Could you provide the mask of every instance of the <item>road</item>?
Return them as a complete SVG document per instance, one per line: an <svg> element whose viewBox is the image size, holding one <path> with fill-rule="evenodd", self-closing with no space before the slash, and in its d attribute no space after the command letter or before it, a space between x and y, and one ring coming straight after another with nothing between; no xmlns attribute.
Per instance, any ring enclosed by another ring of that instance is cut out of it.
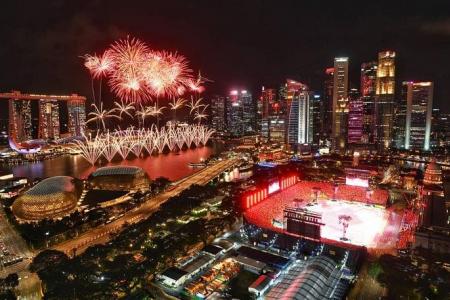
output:
<svg viewBox="0 0 450 300"><path fill-rule="evenodd" d="M41 282L37 274L36 273L32 273L28 271L22 271L18 273L20 279L19 281L19 285L16 290L16 295L18 300L37 300L42 299L43 295L42 291Z"/></svg>
<svg viewBox="0 0 450 300"><path fill-rule="evenodd" d="M3 207L0 207L0 241L5 245L9 252L15 256L20 256L24 258L24 260L20 262L7 267L2 267L0 273L0 277L3 278L12 273L17 273L19 277L19 285L16 291L16 296L20 299L32 300L37 299L41 299L42 297L41 283L37 275L31 273L27 270L33 256L33 252L29 248L26 243L7 220Z"/></svg>
<svg viewBox="0 0 450 300"><path fill-rule="evenodd" d="M93 245L107 242L113 236L122 230L125 224L132 224L148 218L154 212L158 209L161 204L165 202L170 198L177 195L194 184L204 185L227 169L235 165L238 160L237 158L223 160L205 168L194 174L178 182L173 186L164 192L144 202L141 206L126 213L121 217L108 224L102 225L86 232L71 240L62 243L53 247L55 249L63 252L71 256L74 254L77 255L83 252L84 250Z"/></svg>
<svg viewBox="0 0 450 300"><path fill-rule="evenodd" d="M24 269L29 265L30 259L33 255L32 251L28 248L27 244L19 234L8 221L2 206L0 206L0 242L7 248L11 255L24 257L23 261L4 268L2 264L1 266L0 277L6 277L8 274L18 272Z"/></svg>

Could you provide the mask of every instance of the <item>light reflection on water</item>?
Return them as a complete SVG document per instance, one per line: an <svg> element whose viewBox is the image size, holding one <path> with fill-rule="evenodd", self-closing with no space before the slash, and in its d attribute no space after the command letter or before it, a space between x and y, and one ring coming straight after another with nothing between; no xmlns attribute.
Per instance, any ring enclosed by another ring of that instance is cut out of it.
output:
<svg viewBox="0 0 450 300"><path fill-rule="evenodd" d="M106 165L117 165L138 166L145 170L151 179L162 176L166 177L173 181L194 173L199 170L188 166L189 162L201 162L199 160L208 158L215 151L210 147L199 147L201 148L190 149L177 153L169 152L171 153L143 157L139 158L132 157L124 161L114 161L109 164L105 161L99 165L92 166L80 155L66 155L44 161L19 165L1 165L0 170L13 172L14 176L21 177L27 177L31 179L38 178L43 178L61 175L66 175L81 178L85 178L93 171L97 168Z"/></svg>

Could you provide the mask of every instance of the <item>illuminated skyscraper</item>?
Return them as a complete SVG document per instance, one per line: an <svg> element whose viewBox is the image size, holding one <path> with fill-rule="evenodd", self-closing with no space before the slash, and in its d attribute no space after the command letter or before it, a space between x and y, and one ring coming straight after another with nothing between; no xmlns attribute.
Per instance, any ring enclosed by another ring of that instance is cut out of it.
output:
<svg viewBox="0 0 450 300"><path fill-rule="evenodd" d="M291 85L288 89L289 104L288 125L288 142L290 145L307 144L312 143L313 137L313 111L312 100L313 94L308 89L306 85L298 83L299 84Z"/></svg>
<svg viewBox="0 0 450 300"><path fill-rule="evenodd" d="M397 134L396 145L397 147L406 149L425 150L430 150L430 144L431 127L432 115L433 91L433 82L402 82L402 97L400 102L398 116L397 120L399 129Z"/></svg>
<svg viewBox="0 0 450 300"><path fill-rule="evenodd" d="M377 66L377 62L369 62L361 64L361 99L363 103L363 126L362 143L373 143L375 135L375 104L376 88Z"/></svg>
<svg viewBox="0 0 450 300"><path fill-rule="evenodd" d="M363 120L364 104L357 89L351 89L349 93L349 106L348 129L348 143L361 143L363 134Z"/></svg>
<svg viewBox="0 0 450 300"><path fill-rule="evenodd" d="M376 128L376 140L380 150L389 148L392 142L394 109L395 103L395 57L396 55L394 51L384 51L379 53L378 58L378 64L376 82L375 120Z"/></svg>
<svg viewBox="0 0 450 300"><path fill-rule="evenodd" d="M333 103L332 126L332 140L333 150L339 152L345 151L347 138L348 112L349 112L348 97L348 57L339 57L334 59L334 71L333 94Z"/></svg>
<svg viewBox="0 0 450 300"><path fill-rule="evenodd" d="M212 128L216 130L218 132L222 132L226 130L226 117L225 112L226 114L225 105L225 97L217 95L211 98L211 122Z"/></svg>
<svg viewBox="0 0 450 300"><path fill-rule="evenodd" d="M39 124L38 137L41 139L60 139L60 126L59 109L59 105L57 100L53 100L41 99L39 102Z"/></svg>
<svg viewBox="0 0 450 300"><path fill-rule="evenodd" d="M314 93L312 99L312 136L313 134L312 143L318 145L327 138L324 125L325 110L324 106L323 99L320 94Z"/></svg>
<svg viewBox="0 0 450 300"><path fill-rule="evenodd" d="M67 100L68 120L68 131L71 136L81 136L85 134L86 122L86 118L85 101L75 100Z"/></svg>
<svg viewBox="0 0 450 300"><path fill-rule="evenodd" d="M324 136L328 139L330 139L332 131L333 107L333 102L334 80L334 68L330 67L325 70L324 90L323 97L323 106L324 110L323 125Z"/></svg>
<svg viewBox="0 0 450 300"><path fill-rule="evenodd" d="M9 99L9 136L16 142L21 142L26 141L32 139L32 119L31 102L28 100L21 100Z"/></svg>
<svg viewBox="0 0 450 300"><path fill-rule="evenodd" d="M227 98L226 108L227 122L227 126L229 131L233 134L237 136L241 136L248 133L256 132L256 110L255 104L253 101L251 93L245 90L237 91L239 90L232 90Z"/></svg>
<svg viewBox="0 0 450 300"><path fill-rule="evenodd" d="M266 140L270 139L269 138L269 118L273 104L276 102L276 89L267 89L264 87L262 87L261 95L259 100L257 106L258 126L257 127L260 132L262 137Z"/></svg>

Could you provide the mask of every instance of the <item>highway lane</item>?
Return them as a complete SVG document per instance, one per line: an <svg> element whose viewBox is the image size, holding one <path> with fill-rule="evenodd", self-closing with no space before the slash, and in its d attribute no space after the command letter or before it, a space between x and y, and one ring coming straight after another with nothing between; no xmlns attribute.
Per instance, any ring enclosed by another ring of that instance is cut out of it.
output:
<svg viewBox="0 0 450 300"><path fill-rule="evenodd" d="M179 182L174 186L162 193L151 198L145 202L139 207L132 210L126 213L121 217L108 224L102 225L80 235L71 240L62 243L53 247L55 249L64 252L69 255L73 255L74 249L76 249L76 256L89 247L95 244L104 243L108 241L116 234L124 228L124 225L136 223L147 218L158 209L161 204L165 202L171 197L176 196L184 190L188 188L193 184L204 185L227 169L231 167L237 163L239 159L235 158L231 158L218 162L213 165L209 166Z"/></svg>

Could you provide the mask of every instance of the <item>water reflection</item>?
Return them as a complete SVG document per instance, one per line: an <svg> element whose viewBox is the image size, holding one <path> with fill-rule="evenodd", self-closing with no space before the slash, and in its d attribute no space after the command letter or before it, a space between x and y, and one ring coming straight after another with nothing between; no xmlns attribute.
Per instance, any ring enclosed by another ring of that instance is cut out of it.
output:
<svg viewBox="0 0 450 300"><path fill-rule="evenodd" d="M199 147L201 148L190 149L176 153L170 152L170 153L151 156L147 156L142 158L131 158L127 160L114 162L107 164L105 162L100 165L92 166L79 155L67 155L39 162L20 165L4 165L0 166L1 171L12 172L16 177L43 178L60 175L66 175L81 178L85 178L93 171L99 167L107 165L117 165L138 166L145 170L151 179L163 176L173 181L194 173L199 170L189 167L189 162L200 162L201 159L206 159L216 151L210 147Z"/></svg>

